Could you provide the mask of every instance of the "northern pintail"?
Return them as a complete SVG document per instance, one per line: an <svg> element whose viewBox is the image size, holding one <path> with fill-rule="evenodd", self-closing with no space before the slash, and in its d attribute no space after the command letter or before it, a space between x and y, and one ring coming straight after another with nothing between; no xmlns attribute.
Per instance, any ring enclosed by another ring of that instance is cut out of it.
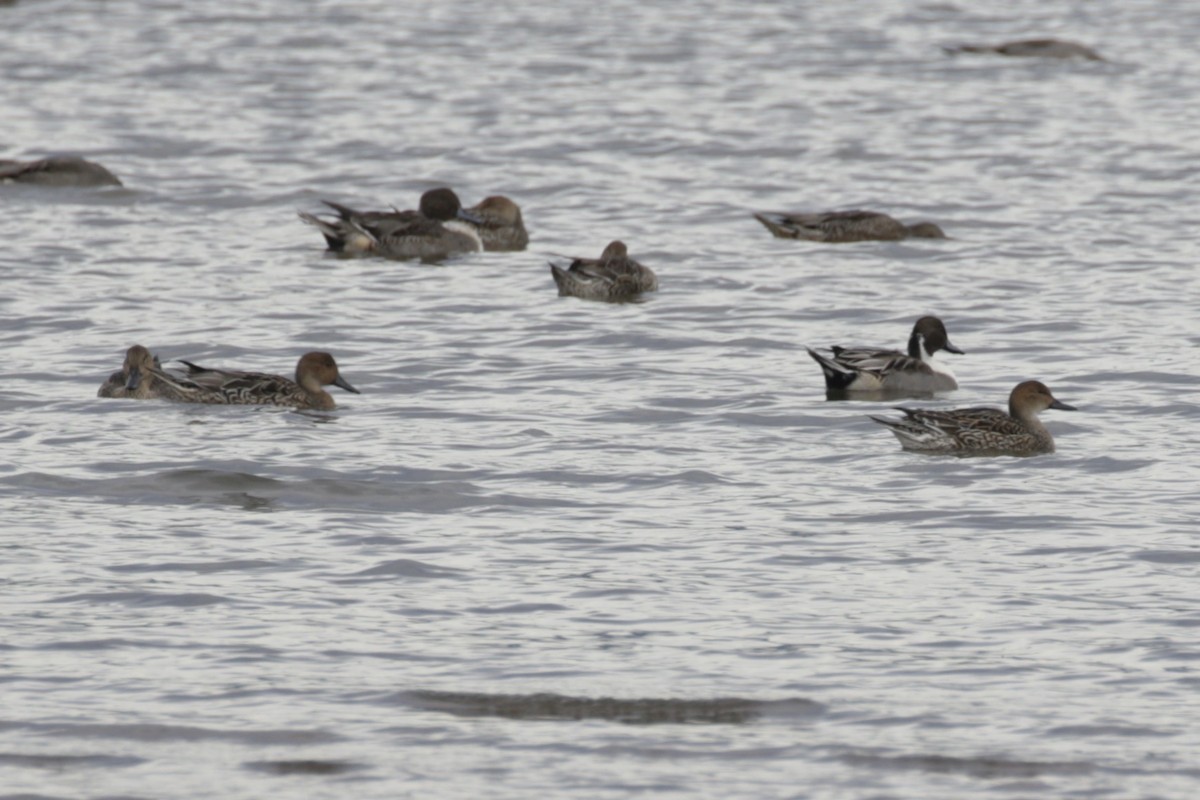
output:
<svg viewBox="0 0 1200 800"><path fill-rule="evenodd" d="M332 410L336 405L334 399L323 387L327 385L334 385L356 394L361 393L341 377L336 362L328 352L309 352L300 358L296 368L295 381L274 374L206 368L181 359L188 369L188 379L206 391L184 399L188 402L218 404L286 406L303 409Z"/></svg>
<svg viewBox="0 0 1200 800"><path fill-rule="evenodd" d="M907 225L884 213L862 210L811 213L780 213L762 212L753 214L774 236L781 238L791 238L830 243L842 243L875 240L902 240L910 237L927 238L947 238L939 226L931 222L921 222L911 225Z"/></svg>
<svg viewBox="0 0 1200 800"><path fill-rule="evenodd" d="M215 400L200 399L209 394L208 389L163 368L157 356L141 345L137 344L125 351L125 360L120 370L109 376L96 393L97 397L127 398L134 400L170 400L179 403L219 402Z"/></svg>
<svg viewBox="0 0 1200 800"><path fill-rule="evenodd" d="M30 161L5 160L0 159L0 183L18 183L48 186L77 187L93 187L109 185L122 186L121 181L112 173L101 165L79 157L69 156L60 156Z"/></svg>
<svg viewBox="0 0 1200 800"><path fill-rule="evenodd" d="M525 249L530 239L524 225L520 207L508 197L497 195L487 197L479 203L465 210L478 221L473 222L480 237L485 251L516 251Z"/></svg>
<svg viewBox="0 0 1200 800"><path fill-rule="evenodd" d="M939 350L960 354L965 353L950 342L943 322L936 316L924 316L916 321L909 338L906 353L894 350L857 347L851 348L832 346L832 357L823 356L809 347L807 352L821 367L824 372L827 390L830 394L853 393L923 394L957 389L957 382L950 369L933 358Z"/></svg>
<svg viewBox="0 0 1200 800"><path fill-rule="evenodd" d="M1018 57L1033 57L1062 59L1073 58L1101 61L1106 60L1094 50L1084 45L1068 41L1049 38L1043 39L1018 40L997 45L965 45L942 48L948 53L987 53Z"/></svg>
<svg viewBox="0 0 1200 800"><path fill-rule="evenodd" d="M560 296L572 296L584 299L614 302L622 302L634 299L644 292L656 291L659 286L654 272L628 256L626 245L620 241L614 241L607 245L599 259L574 258L565 269L551 262L550 267Z"/></svg>
<svg viewBox="0 0 1200 800"><path fill-rule="evenodd" d="M1077 409L1054 398L1049 389L1040 381L1026 381L1017 385L1010 394L1008 413L994 408L970 408L942 411L926 409L897 408L907 416L898 420L872 416L873 420L888 427L896 436L905 450L939 454L1027 456L1053 452L1055 448L1053 438L1038 418L1038 413L1046 409L1073 410Z"/></svg>
<svg viewBox="0 0 1200 800"><path fill-rule="evenodd" d="M478 219L463 209L457 195L447 187L426 191L421 197L419 211L360 211L329 201L321 201L337 212L338 219L323 219L301 211L300 219L320 229L331 251L352 254L370 253L397 259L439 260L457 254L483 250L482 241L474 226Z"/></svg>

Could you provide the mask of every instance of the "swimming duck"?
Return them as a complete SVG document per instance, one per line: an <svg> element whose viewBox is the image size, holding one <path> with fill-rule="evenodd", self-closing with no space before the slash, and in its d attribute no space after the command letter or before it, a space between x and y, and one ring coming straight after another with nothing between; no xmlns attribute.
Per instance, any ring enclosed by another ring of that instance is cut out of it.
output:
<svg viewBox="0 0 1200 800"><path fill-rule="evenodd" d="M318 228L324 236L331 251L356 254L370 253L397 259L439 260L457 254L482 250L482 241L474 226L479 220L461 207L459 197L447 187L426 191L421 197L419 211L362 212L328 201L321 201L338 213L338 219L328 220L301 211L299 216L305 222Z"/></svg>
<svg viewBox="0 0 1200 800"><path fill-rule="evenodd" d="M632 300L644 292L657 291L658 283L655 274L648 268L628 257L626 245L620 241L614 241L607 245L599 259L574 258L565 269L551 263L550 268L560 296L574 296L584 299L614 302L622 302Z"/></svg>
<svg viewBox="0 0 1200 800"><path fill-rule="evenodd" d="M932 357L940 350L960 354L965 353L950 342L943 322L935 316L924 316L916 321L910 335L906 353L885 349L832 347L832 357L824 356L807 347L808 354L821 366L824 373L827 391L831 393L868 393L923 394L958 389L953 372Z"/></svg>
<svg viewBox="0 0 1200 800"><path fill-rule="evenodd" d="M295 381L273 374L206 368L181 359L188 369L188 379L206 391L184 399L188 402L245 405L275 405L304 409L333 410L336 405L332 396L322 388L327 385L334 385L356 394L361 393L341 377L336 362L328 352L309 352L300 358L296 368Z"/></svg>
<svg viewBox="0 0 1200 800"><path fill-rule="evenodd" d="M530 238L524 226L520 209L517 204L505 196L495 195L486 198L466 211L478 220L474 224L481 239L484 251L511 251L524 250Z"/></svg>
<svg viewBox="0 0 1200 800"><path fill-rule="evenodd" d="M1069 58L1081 58L1089 60L1104 61L1105 59L1092 49L1082 44L1049 38L1045 39L1019 40L996 45L965 45L942 48L948 53L990 53L1016 57L1034 57L1064 59Z"/></svg>
<svg viewBox="0 0 1200 800"><path fill-rule="evenodd" d="M942 411L926 409L897 408L907 416L898 420L872 416L873 420L888 427L896 436L904 449L928 453L1026 456L1054 452L1054 439L1038 419L1038 413L1046 409L1077 410L1055 398L1044 384L1038 381L1026 381L1017 385L1010 394L1008 413L992 408L970 408Z"/></svg>
<svg viewBox="0 0 1200 800"><path fill-rule="evenodd" d="M925 238L947 238L939 226L931 222L921 222L911 225L906 225L884 213L862 210L813 213L775 213L765 212L752 214L776 237L801 239L830 243L841 243L874 240L902 240L910 237Z"/></svg>
<svg viewBox="0 0 1200 800"><path fill-rule="evenodd" d="M122 186L121 181L112 173L102 165L75 156L59 156L44 159L29 161L6 160L0 159L0 183L18 183L49 186L74 187L92 187L109 185Z"/></svg>
<svg viewBox="0 0 1200 800"><path fill-rule="evenodd" d="M159 359L142 345L136 344L127 350L121 370L111 374L98 390L97 396L104 398L157 399L185 401L192 395L204 392L203 388L162 369Z"/></svg>

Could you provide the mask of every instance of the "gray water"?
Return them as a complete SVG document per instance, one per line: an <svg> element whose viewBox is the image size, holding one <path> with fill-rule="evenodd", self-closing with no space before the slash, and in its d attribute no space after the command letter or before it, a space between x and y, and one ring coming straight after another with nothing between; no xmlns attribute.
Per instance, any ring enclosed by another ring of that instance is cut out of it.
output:
<svg viewBox="0 0 1200 800"><path fill-rule="evenodd" d="M0 538L0 798L746 797L750 798L1193 797L1200 791L1197 434L1200 364L1196 301L1200 5L1144 2L745 4L724 0L689 3L207 3L22 1L0 9L0 158L77 152L111 167L126 188L78 191L2 186ZM804 345L901 345L922 313L940 314L965 356L950 356L962 388L920 405L1002 405L1015 382L1036 377L1079 412L1044 414L1059 452L1032 459L913 456L870 419L892 403L829 401ZM474 254L438 266L333 257L295 214L329 198L367 207L413 207L424 188L452 185L468 204L500 192L520 202L533 239L527 252ZM361 397L336 390L333 414L95 399L96 389L135 341L168 358L287 373L305 350L329 349ZM941 223L951 240L823 245L773 239L749 212L858 207ZM595 255L615 237L659 274L662 290L641 304L607 305L557 297L545 261L558 255ZM1107 62L1041 62L943 54L941 46L1052 34L1096 46Z"/></svg>

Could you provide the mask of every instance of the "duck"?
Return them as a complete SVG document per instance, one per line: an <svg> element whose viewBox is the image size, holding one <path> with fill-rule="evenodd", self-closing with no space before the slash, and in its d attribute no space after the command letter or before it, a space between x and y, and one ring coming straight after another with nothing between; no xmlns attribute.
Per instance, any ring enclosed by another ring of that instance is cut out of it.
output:
<svg viewBox="0 0 1200 800"><path fill-rule="evenodd" d="M949 54L966 53L988 53L1016 57L1033 57L1063 59L1076 58L1098 61L1106 60L1091 48L1078 43L1050 38L1011 41L997 45L964 45L942 48Z"/></svg>
<svg viewBox="0 0 1200 800"><path fill-rule="evenodd" d="M239 405L267 405L284 406L301 409L331 410L337 407L334 399L323 387L331 384L355 394L362 394L341 376L333 356L326 352L313 352L304 354L297 363L294 381L276 374L208 368L180 359L187 368L187 379L205 391L186 398L186 402Z"/></svg>
<svg viewBox="0 0 1200 800"><path fill-rule="evenodd" d="M529 241L529 236L524 226L521 211L518 205L508 197L501 195L494 195L485 198L477 204L465 210L479 221L473 222L481 239L484 251L517 251L525 249Z"/></svg>
<svg viewBox="0 0 1200 800"><path fill-rule="evenodd" d="M874 240L895 241L911 237L937 239L948 238L939 226L931 222L923 222L907 225L884 213L865 210L848 210L813 213L790 213L756 212L752 215L777 238L790 238L829 243L842 243Z"/></svg>
<svg viewBox="0 0 1200 800"><path fill-rule="evenodd" d="M832 356L825 356L810 348L805 349L823 370L828 394L835 395L863 393L922 394L956 390L958 386L955 376L947 366L933 358L939 350L962 355L966 353L950 342L944 323L937 316L923 316L916 321L910 334L906 353L896 350L856 347L850 348L835 346L831 348Z"/></svg>
<svg viewBox="0 0 1200 800"><path fill-rule="evenodd" d="M658 290L658 281L654 272L628 256L627 246L619 240L614 240L605 247L599 259L574 258L565 269L550 262L551 273L561 296L572 296L584 299L612 302L623 302L635 299L644 293Z"/></svg>
<svg viewBox="0 0 1200 800"><path fill-rule="evenodd" d="M187 401L191 396L204 394L204 388L164 370L158 357L147 348L136 343L126 351L122 369L111 374L98 389L97 396L101 398L158 399L177 401Z"/></svg>
<svg viewBox="0 0 1200 800"><path fill-rule="evenodd" d="M1045 384L1034 379L1017 384L1010 394L1007 414L999 409L983 407L946 410L899 408L906 416L900 420L871 416L872 420L889 428L896 436L905 450L936 454L1029 456L1055 452L1053 437L1038 418L1039 412L1048 409L1074 411L1078 409L1055 398Z"/></svg>
<svg viewBox="0 0 1200 800"><path fill-rule="evenodd" d="M460 198L450 189L445 187L427 191L422 195L418 211L360 211L327 200L322 202L338 213L338 219L325 219L303 212L298 213L301 219L321 231L331 251L348 254L373 254L396 259L420 259L434 262L457 254L482 251L483 243L475 227L481 220L462 208Z"/></svg>
<svg viewBox="0 0 1200 800"><path fill-rule="evenodd" d="M38 160L24 161L0 159L0 183L15 183L61 187L80 187L123 186L122 182L111 172L100 164L75 156L58 156Z"/></svg>

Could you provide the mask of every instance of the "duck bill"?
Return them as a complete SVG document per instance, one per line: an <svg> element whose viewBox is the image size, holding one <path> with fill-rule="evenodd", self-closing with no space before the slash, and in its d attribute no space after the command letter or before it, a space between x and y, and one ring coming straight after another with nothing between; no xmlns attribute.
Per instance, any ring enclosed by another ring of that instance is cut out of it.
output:
<svg viewBox="0 0 1200 800"><path fill-rule="evenodd" d="M467 210L460 208L456 213L457 218L471 223L477 225L483 225L484 221L482 217Z"/></svg>
<svg viewBox="0 0 1200 800"><path fill-rule="evenodd" d="M361 392L355 388L347 381L339 375L333 383L340 388L349 392L357 394L361 394Z"/></svg>
<svg viewBox="0 0 1200 800"><path fill-rule="evenodd" d="M1056 399L1050 404L1049 408L1053 409L1073 411L1079 410L1075 407L1067 404Z"/></svg>
<svg viewBox="0 0 1200 800"><path fill-rule="evenodd" d="M965 354L965 351L952 344L947 338L944 348L946 351L957 354Z"/></svg>
<svg viewBox="0 0 1200 800"><path fill-rule="evenodd" d="M125 389L131 391L137 389L137 388L141 381L142 376L140 368L135 366L131 368L128 378L125 385Z"/></svg>

